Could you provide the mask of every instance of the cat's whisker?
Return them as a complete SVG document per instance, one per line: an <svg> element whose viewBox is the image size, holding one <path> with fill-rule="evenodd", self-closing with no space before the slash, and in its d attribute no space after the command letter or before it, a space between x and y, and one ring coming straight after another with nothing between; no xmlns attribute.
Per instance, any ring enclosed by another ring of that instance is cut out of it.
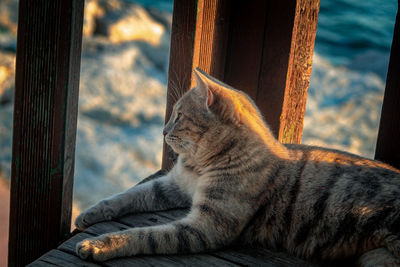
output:
<svg viewBox="0 0 400 267"><path fill-rule="evenodd" d="M170 94L173 101L174 102L176 102L181 96L179 86L178 87L173 79L170 80L169 94Z"/></svg>

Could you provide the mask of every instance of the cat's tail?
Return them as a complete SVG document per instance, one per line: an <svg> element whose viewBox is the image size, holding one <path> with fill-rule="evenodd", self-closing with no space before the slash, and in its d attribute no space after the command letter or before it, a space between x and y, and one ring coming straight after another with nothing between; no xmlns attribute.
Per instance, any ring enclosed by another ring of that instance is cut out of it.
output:
<svg viewBox="0 0 400 267"><path fill-rule="evenodd" d="M393 255L388 249L384 248L380 248L368 251L362 255L361 256L358 260L357 262L357 266L362 267L378 267L376 266L393 267L400 266L400 259Z"/></svg>

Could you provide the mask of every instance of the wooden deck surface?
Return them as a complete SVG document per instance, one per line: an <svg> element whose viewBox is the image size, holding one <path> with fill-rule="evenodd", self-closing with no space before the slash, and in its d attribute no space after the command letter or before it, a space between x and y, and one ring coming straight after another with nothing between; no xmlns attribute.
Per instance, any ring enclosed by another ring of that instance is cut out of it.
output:
<svg viewBox="0 0 400 267"><path fill-rule="evenodd" d="M46 266L50 265L63 266L316 266L281 252L272 252L266 249L233 248L229 248L208 253L198 254L172 255L168 255L138 256L114 259L101 263L90 262L81 260L75 253L75 247L76 243L86 238L99 235L108 232L112 232L126 229L132 227L140 227L167 223L176 219L182 217L186 214L187 210L172 210L160 212L129 215L114 221L98 223L90 227L83 232L77 234L62 244L56 249L50 251L29 265L30 266Z"/></svg>

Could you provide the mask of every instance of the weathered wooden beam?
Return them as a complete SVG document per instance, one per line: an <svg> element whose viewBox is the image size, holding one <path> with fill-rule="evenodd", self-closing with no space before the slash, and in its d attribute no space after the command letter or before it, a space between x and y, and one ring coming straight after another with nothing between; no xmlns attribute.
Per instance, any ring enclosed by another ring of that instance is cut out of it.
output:
<svg viewBox="0 0 400 267"><path fill-rule="evenodd" d="M375 155L375 159L385 162L400 169L400 1L398 1L398 10L395 25L391 50L389 66L387 75L385 91L378 136Z"/></svg>
<svg viewBox="0 0 400 267"><path fill-rule="evenodd" d="M84 0L19 0L18 40L17 47L13 142L9 247L9 266L22 266L32 261L55 246L69 234L71 215L75 144L77 120L78 90L79 82Z"/></svg>
<svg viewBox="0 0 400 267"><path fill-rule="evenodd" d="M250 95L260 108L265 118L280 141L287 143L300 143L301 139L307 92L311 70L312 59L319 7L319 0L275 1L256 0L252 1L206 0L193 1L175 0L172 31L166 122L168 120L178 91L178 96L193 87L192 69L198 67L215 77L238 89L242 90ZM164 143L163 169L168 169L173 161L175 156Z"/></svg>

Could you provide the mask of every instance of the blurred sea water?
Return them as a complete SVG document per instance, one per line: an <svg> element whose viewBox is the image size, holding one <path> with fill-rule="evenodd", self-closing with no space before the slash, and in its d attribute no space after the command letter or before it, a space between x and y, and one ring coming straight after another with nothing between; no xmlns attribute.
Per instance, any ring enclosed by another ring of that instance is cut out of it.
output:
<svg viewBox="0 0 400 267"><path fill-rule="evenodd" d="M356 0L321 0L314 54L313 70L311 76L304 124L303 143L332 147L368 157L373 158L374 154L386 76L397 8L397 0L372 0L368 1Z"/></svg>
<svg viewBox="0 0 400 267"><path fill-rule="evenodd" d="M172 0L125 0L86 0L85 31L82 57L74 193L74 208L82 209L105 197L128 188L160 167L161 161L163 119L165 110L169 43L173 4ZM373 158L383 94L397 5L397 0L321 0L315 50L304 124L303 143L332 147ZM12 62L15 57L15 29L2 16L0 20L0 170L7 179L10 175L12 110L12 86L9 81L13 80ZM18 2L13 0L0 0L0 16L4 10L1 4ZM15 10L10 20L15 21ZM126 31L126 24L133 32Z"/></svg>
<svg viewBox="0 0 400 267"><path fill-rule="evenodd" d="M344 65L353 68L351 62L360 57L367 57L371 54L382 54L387 56L390 50L393 33L395 17L397 9L397 0L370 0L366 1L358 0L321 0L317 31L315 51L332 63L336 65ZM370 66L364 66L364 70L369 70Z"/></svg>

